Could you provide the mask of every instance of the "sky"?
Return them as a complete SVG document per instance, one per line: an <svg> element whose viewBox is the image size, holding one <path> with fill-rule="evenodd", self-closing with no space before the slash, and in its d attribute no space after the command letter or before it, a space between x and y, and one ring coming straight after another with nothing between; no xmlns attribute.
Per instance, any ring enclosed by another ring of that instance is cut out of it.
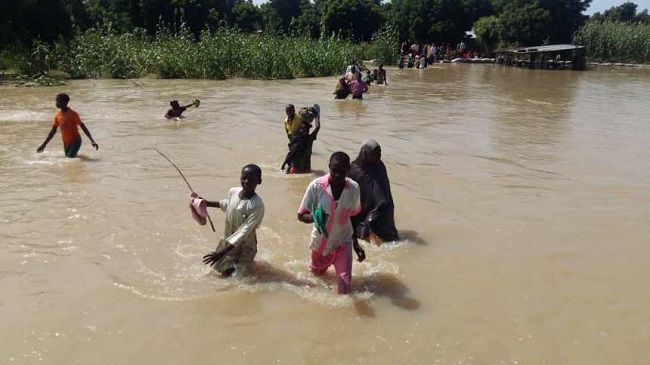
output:
<svg viewBox="0 0 650 365"><path fill-rule="evenodd" d="M618 6L626 2L626 0L592 0L589 8L587 9L586 14L591 15L597 12L602 12L614 6ZM637 12L643 11L645 9L650 9L650 0L636 0L631 2L637 3Z"/></svg>
<svg viewBox="0 0 650 365"><path fill-rule="evenodd" d="M597 12L602 12L614 6L622 5L621 4L627 1L625 0L592 0L589 8L587 9L586 14L591 15ZM639 12L645 9L650 9L650 0L636 0L632 1L638 5L637 10ZM266 2L266 0L253 0L253 4L259 5Z"/></svg>

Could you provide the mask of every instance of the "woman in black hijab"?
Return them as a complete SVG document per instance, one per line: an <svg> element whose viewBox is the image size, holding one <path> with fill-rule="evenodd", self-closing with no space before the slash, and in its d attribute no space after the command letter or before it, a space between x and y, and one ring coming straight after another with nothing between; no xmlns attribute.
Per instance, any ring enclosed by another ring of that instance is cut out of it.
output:
<svg viewBox="0 0 650 365"><path fill-rule="evenodd" d="M358 156L351 166L348 176L359 184L360 188L362 209L359 214L352 218L357 237L379 243L383 241L393 241L399 239L394 220L394 205L386 168L381 159L381 148L375 140L368 140L363 142Z"/></svg>

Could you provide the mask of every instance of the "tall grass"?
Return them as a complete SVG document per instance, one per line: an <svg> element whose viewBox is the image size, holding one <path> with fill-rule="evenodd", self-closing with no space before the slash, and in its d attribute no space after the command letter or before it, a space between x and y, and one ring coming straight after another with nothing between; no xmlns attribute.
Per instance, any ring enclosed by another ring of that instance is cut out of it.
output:
<svg viewBox="0 0 650 365"><path fill-rule="evenodd" d="M100 77L123 78L135 78L152 75L162 78L196 78L219 79L233 77L241 77L263 79L287 79L297 77L313 77L339 74L350 61L355 58L354 49L350 43L335 37L319 39L301 38L249 34L226 28L222 28L213 33L205 31L196 37L183 25L177 33L162 28L153 36L148 36L142 29L122 34L115 34L111 30L91 29L77 35L69 41L51 44L35 43L32 54L33 63L49 69L59 69L68 73L74 78L96 78Z"/></svg>
<svg viewBox="0 0 650 365"><path fill-rule="evenodd" d="M589 22L574 35L574 44L584 45L586 47L587 57L594 61L605 62L650 63L650 24L638 23L615 23L607 22L603 23L595 22Z"/></svg>

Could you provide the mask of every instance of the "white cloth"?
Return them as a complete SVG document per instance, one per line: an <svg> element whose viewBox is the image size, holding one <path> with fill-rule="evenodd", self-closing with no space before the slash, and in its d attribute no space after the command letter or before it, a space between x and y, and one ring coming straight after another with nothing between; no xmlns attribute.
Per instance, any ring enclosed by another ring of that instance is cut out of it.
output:
<svg viewBox="0 0 650 365"><path fill-rule="evenodd" d="M334 201L329 180L329 174L312 181L307 188L300 207L297 214L312 213L320 205L327 215L326 228L327 236L319 231L314 223L311 234L310 249L319 252L323 255L327 255L340 245L352 241L353 229L350 221L350 217L358 214L361 208L360 199L360 192L358 184L352 180L346 177L345 186L338 201Z"/></svg>
<svg viewBox="0 0 650 365"><path fill-rule="evenodd" d="M242 190L241 186L230 189L227 199L219 201L220 208L226 213L224 232L224 239L220 242L219 246L228 243L235 247L224 257L212 266L218 271L222 272L230 268L237 266L241 266L245 267L252 263L257 251L257 243L256 230L261 224L264 214L264 205L262 199L256 194L249 199L242 199L239 195Z"/></svg>

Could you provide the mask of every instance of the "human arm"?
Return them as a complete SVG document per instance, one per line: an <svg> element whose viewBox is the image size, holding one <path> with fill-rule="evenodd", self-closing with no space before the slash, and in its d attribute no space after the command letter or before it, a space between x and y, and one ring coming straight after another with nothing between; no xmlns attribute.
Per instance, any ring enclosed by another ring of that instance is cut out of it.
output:
<svg viewBox="0 0 650 365"><path fill-rule="evenodd" d="M358 258L358 262L362 262L366 259L365 251L360 245L356 234L356 230L354 222L351 216L351 222L353 229L352 238L353 244L353 248Z"/></svg>
<svg viewBox="0 0 650 365"><path fill-rule="evenodd" d="M80 123L80 127L89 139L90 140L92 145L97 151L99 148L98 144L96 143L84 123Z"/></svg>
<svg viewBox="0 0 650 365"><path fill-rule="evenodd" d="M312 212L312 208L315 199L313 191L313 181L308 187L303 198L299 209L297 215L297 219L301 222L308 224L314 223L314 218Z"/></svg>
<svg viewBox="0 0 650 365"><path fill-rule="evenodd" d="M361 262L365 260L365 252L361 246L359 245L356 230L358 217L357 217L361 209L360 192L358 184L354 192L353 204L351 208L350 223L352 227L352 236L353 248L358 257L358 261Z"/></svg>
<svg viewBox="0 0 650 365"><path fill-rule="evenodd" d="M203 199L205 200L208 207L222 208L219 201L211 201Z"/></svg>
<svg viewBox="0 0 650 365"><path fill-rule="evenodd" d="M320 115L316 115L314 119L315 123L315 127L311 134L310 133L310 137L315 140L319 131L321 127L320 119Z"/></svg>
<svg viewBox="0 0 650 365"><path fill-rule="evenodd" d="M51 129L45 140L37 149L37 153L42 153L46 146L53 137L55 134L57 130L57 126L55 124Z"/></svg>

